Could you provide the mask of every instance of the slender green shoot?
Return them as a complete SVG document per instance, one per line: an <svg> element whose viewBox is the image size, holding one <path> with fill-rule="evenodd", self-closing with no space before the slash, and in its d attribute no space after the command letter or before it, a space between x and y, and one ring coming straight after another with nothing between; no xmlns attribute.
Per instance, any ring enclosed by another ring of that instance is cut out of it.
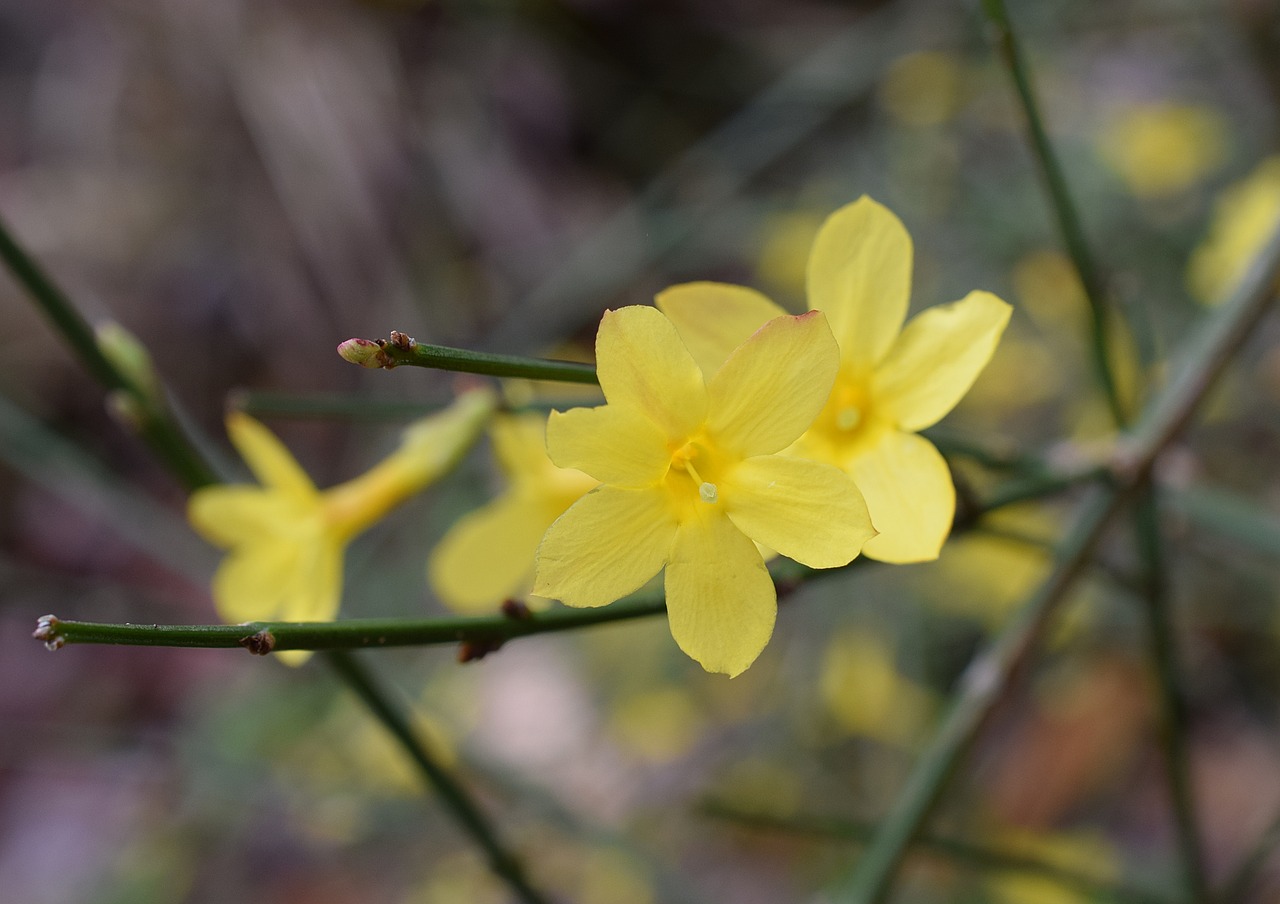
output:
<svg viewBox="0 0 1280 904"><path fill-rule="evenodd" d="M549 904L549 900L531 885L521 862L500 840L496 830L455 777L432 755L428 747L419 740L403 710L391 703L392 695L386 688L380 687L372 673L360 664L356 656L348 652L331 651L325 654L326 661L347 687L353 691L391 734L417 766L444 805L453 815L462 828L485 854L490 870L507 884L519 899L527 904Z"/></svg>
<svg viewBox="0 0 1280 904"><path fill-rule="evenodd" d="M1065 866L1051 859L1001 847L998 843L982 844L923 831L912 843L912 854L931 855L978 871L994 873L1013 873L1047 878L1064 887L1092 896L1135 904L1173 904L1170 899L1153 891L1118 882L1112 878ZM760 811L741 809L723 802L711 801L703 804L702 813L748 828L865 844L875 834L876 824L871 822L818 816L777 815Z"/></svg>
<svg viewBox="0 0 1280 904"><path fill-rule="evenodd" d="M1115 423L1122 428L1128 423L1128 416L1112 366L1115 340L1111 327L1111 308L1102 276L1085 235L1059 160L1049 140L1027 66L1003 0L982 0L982 6L989 23L992 41L1014 84L1026 122L1029 143L1046 185L1065 246L1079 276L1090 310L1090 324L1094 367Z"/></svg>
<svg viewBox="0 0 1280 904"><path fill-rule="evenodd" d="M492 376L588 384L598 384L595 366L583 363L490 353L421 343L401 332L393 331L389 340L348 339L338 346L338 354L349 362L365 367L391 369L404 365Z"/></svg>
<svg viewBox="0 0 1280 904"><path fill-rule="evenodd" d="M1204 854L1199 835L1189 750L1189 720L1183 681L1178 667L1167 574L1168 564L1161 533L1158 499L1154 487L1148 486L1136 502L1134 523L1137 543L1143 564L1150 655L1155 670L1161 705L1160 745L1164 754L1186 887L1193 902L1204 904L1210 900Z"/></svg>
<svg viewBox="0 0 1280 904"><path fill-rule="evenodd" d="M4 223L0 221L0 258L11 274L89 372L108 391L127 401L123 407L137 432L189 490L217 482L216 474L173 417L160 393L148 391L104 352L93 329L63 292L36 261L20 246Z"/></svg>

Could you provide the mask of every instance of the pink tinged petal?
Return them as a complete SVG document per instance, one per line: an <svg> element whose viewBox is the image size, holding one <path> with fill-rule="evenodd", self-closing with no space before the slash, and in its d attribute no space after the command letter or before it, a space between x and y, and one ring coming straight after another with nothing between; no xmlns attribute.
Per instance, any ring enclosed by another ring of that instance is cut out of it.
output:
<svg viewBox="0 0 1280 904"><path fill-rule="evenodd" d="M652 485L664 477L670 465L671 453L666 436L654 423L632 409L610 405L593 408L576 408L566 412L551 412L547 427L547 449L554 464L560 467L577 469L604 483L634 488Z"/></svg>
<svg viewBox="0 0 1280 904"><path fill-rule="evenodd" d="M886 415L905 430L916 431L935 424L957 404L992 357L1012 311L1009 305L989 292L973 291L960 301L928 309L911 320L875 374L873 396Z"/></svg>
<svg viewBox="0 0 1280 904"><path fill-rule="evenodd" d="M862 553L869 558L892 563L920 562L935 559L950 531L955 511L955 491L947 464L933 445L918 435L889 430L881 440L852 462L851 474L865 498L872 521L879 534L864 545Z"/></svg>
<svg viewBox="0 0 1280 904"><path fill-rule="evenodd" d="M226 423L228 434L233 444L260 483L265 487L282 491L294 496L311 496L317 493L314 484L292 455L272 432L250 416L237 412L233 412L227 416Z"/></svg>
<svg viewBox="0 0 1280 904"><path fill-rule="evenodd" d="M596 339L597 375L609 405L639 413L655 424L671 439L682 439L698 428L706 416L707 396L703 375L670 321L656 307L630 306L604 313Z"/></svg>
<svg viewBox="0 0 1280 904"><path fill-rule="evenodd" d="M848 475L834 466L804 459L779 456L760 456L744 461L732 471L722 496L729 519L747 536L777 552L813 568L829 568L847 564L876 533L861 493Z"/></svg>
<svg viewBox="0 0 1280 904"><path fill-rule="evenodd" d="M456 612L473 614L495 611L504 600L523 595L532 584L535 552L548 527L564 511L551 508L543 499L509 494L461 518L448 532L428 558L428 577L431 587L443 602Z"/></svg>
<svg viewBox="0 0 1280 904"><path fill-rule="evenodd" d="M810 256L807 274L809 306L827 313L844 361L853 371L872 369L888 352L906 317L911 287L912 241L900 220L885 207L865 196L833 213L819 230Z"/></svg>
<svg viewBox="0 0 1280 904"><path fill-rule="evenodd" d="M775 453L790 444L810 426L828 399L839 365L839 352L824 315L816 310L807 314L774 318L758 330L731 355L707 386L711 402L707 431L715 442L740 457Z"/></svg>
<svg viewBox="0 0 1280 904"><path fill-rule="evenodd" d="M765 323L788 312L757 291L746 287L713 282L697 282L673 286L659 293L655 300L657 307L670 319L706 378L710 378L720 368L731 353Z"/></svg>
<svg viewBox="0 0 1280 904"><path fill-rule="evenodd" d="M736 676L754 662L771 637L777 610L775 586L754 543L720 512L711 512L680 525L664 580L671 633L679 647L707 670Z"/></svg>
<svg viewBox="0 0 1280 904"><path fill-rule="evenodd" d="M625 489L603 486L584 495L549 528L537 552L533 594L579 607L603 606L637 590L660 570L669 557L678 522L661 489Z"/></svg>

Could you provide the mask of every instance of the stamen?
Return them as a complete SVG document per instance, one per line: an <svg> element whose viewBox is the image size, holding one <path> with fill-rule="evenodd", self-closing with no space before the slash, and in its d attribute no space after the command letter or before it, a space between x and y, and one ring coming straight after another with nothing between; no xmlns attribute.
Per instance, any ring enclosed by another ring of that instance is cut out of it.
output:
<svg viewBox="0 0 1280 904"><path fill-rule="evenodd" d="M855 407L842 408L837 414L836 419L836 424L838 428L844 431L850 431L857 427L862 418L861 411Z"/></svg>
<svg viewBox="0 0 1280 904"><path fill-rule="evenodd" d="M711 503L716 503L718 499L718 493L717 488L714 484L707 482L702 482L699 487L699 496L704 502Z"/></svg>

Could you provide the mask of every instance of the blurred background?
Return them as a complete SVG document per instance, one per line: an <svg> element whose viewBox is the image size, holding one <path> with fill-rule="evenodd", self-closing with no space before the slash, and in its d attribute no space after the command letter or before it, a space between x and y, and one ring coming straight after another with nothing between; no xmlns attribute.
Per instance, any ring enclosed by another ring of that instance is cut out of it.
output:
<svg viewBox="0 0 1280 904"><path fill-rule="evenodd" d="M988 288L1017 307L998 355L945 429L979 444L1076 462L1110 434L1087 360L1085 308L1028 152L1007 75L989 49L976 2L808 0L0 0L0 215L93 321L117 320L144 341L193 430L235 474L221 421L228 405L246 406L274 429L322 487L353 477L394 446L400 424L378 405L441 403L454 391L451 376L422 370L362 371L333 354L338 341L400 329L425 341L528 354L584 354L604 308L644 302L671 283L709 278L751 285L802 311L804 263L821 218L865 193L896 210L915 240L914 310ZM29 637L37 616L161 623L216 622L207 584L219 557L185 526L183 489L108 415L101 392L6 275L0 288L0 897L18 904L190 902L502 902L507 894L371 721L317 662L296 670L234 652L75 647L50 655ZM730 682L683 657L660 619L522 641L461 667L449 647L390 652L376 658L529 863L536 881L567 903L804 901L854 858L859 827L885 812L968 661L1039 580L1072 498L1013 508L950 543L936 564L867 567L805 586L784 604L774 640L750 671ZM1131 323L1130 392L1160 365L1223 287L1191 265L1231 192L1280 149L1280 8L1268 0L1013 4L1050 127L1097 251ZM1034 668L1008 696L933 823L937 834L1047 858L1115 886L1110 892L935 854L911 860L899 900L1029 902L1178 899L1178 868L1128 533L1115 531ZM1179 642L1192 694L1192 753L1211 876L1231 878L1280 811L1280 659L1276 655L1276 564L1280 546L1280 323L1266 321L1194 429L1165 462ZM344 615L443 615L422 577L427 553L453 522L503 485L483 444L453 476L359 539L350 549ZM290 404L320 394L365 400L362 417L300 417ZM952 462L963 500L999 476L960 456ZM1280 864L1263 860L1251 900L1280 896Z"/></svg>

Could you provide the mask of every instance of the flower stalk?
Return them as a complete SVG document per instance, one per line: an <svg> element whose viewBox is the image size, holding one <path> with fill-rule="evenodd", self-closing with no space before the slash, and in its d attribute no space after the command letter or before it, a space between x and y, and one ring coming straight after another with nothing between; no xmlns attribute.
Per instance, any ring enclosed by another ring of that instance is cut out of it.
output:
<svg viewBox="0 0 1280 904"><path fill-rule="evenodd" d="M389 340L349 339L338 345L337 351L344 360L371 369L379 368L390 369L404 365L493 376L589 384L597 384L595 367L584 363L482 352L422 343L399 331L392 331Z"/></svg>

